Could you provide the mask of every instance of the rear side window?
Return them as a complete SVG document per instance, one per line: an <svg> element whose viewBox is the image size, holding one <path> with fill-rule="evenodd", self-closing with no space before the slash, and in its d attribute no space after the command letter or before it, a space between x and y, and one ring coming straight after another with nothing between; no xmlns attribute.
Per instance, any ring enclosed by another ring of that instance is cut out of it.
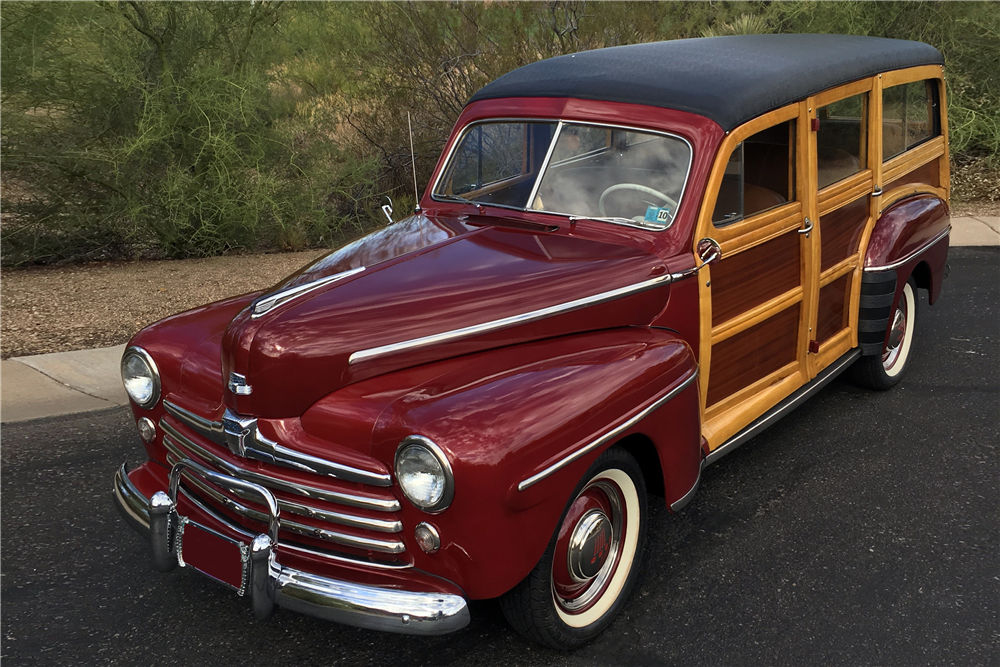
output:
<svg viewBox="0 0 1000 667"><path fill-rule="evenodd" d="M924 80L890 87L883 90L883 160L888 160L940 134L940 121L937 85L935 80Z"/></svg>
<svg viewBox="0 0 1000 667"><path fill-rule="evenodd" d="M712 221L717 228L795 200L794 166L795 162L795 120L771 127L748 138L738 145L730 157L716 203Z"/></svg>
<svg viewBox="0 0 1000 667"><path fill-rule="evenodd" d="M817 133L817 156L818 188L821 189L859 172L866 168L868 94L865 93L834 102L818 109L819 129Z"/></svg>

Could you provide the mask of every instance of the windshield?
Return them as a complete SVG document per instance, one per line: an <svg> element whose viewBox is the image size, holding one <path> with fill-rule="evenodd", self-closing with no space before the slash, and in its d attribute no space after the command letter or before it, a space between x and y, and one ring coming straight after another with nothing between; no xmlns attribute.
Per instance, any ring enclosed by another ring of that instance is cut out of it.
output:
<svg viewBox="0 0 1000 667"><path fill-rule="evenodd" d="M691 149L687 142L677 137L614 127L562 122L527 122L504 121L477 123L466 129L434 189L433 196L439 199L452 199L625 223L663 229L671 224L682 196L691 159Z"/></svg>

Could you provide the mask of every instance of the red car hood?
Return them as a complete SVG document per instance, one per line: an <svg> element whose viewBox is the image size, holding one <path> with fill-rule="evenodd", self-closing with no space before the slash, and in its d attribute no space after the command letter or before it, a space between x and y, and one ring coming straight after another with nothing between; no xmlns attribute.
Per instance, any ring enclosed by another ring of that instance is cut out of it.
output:
<svg viewBox="0 0 1000 667"><path fill-rule="evenodd" d="M582 331L649 323L663 308L667 299L663 289L651 289L565 311L557 306L663 276L666 268L656 256L639 248L584 239L566 235L496 226L471 226L462 221L413 216L330 254L254 301L262 309L270 297L291 289L318 285L256 315L252 306L234 317L223 337L222 374L241 373L253 390L244 396L225 391L225 402L239 413L272 418L297 416L322 397L343 386L381 373L481 350ZM456 331L526 314L536 314L529 322L515 321L492 330L454 335ZM400 344L403 350L377 349ZM537 314L545 308L555 312Z"/></svg>

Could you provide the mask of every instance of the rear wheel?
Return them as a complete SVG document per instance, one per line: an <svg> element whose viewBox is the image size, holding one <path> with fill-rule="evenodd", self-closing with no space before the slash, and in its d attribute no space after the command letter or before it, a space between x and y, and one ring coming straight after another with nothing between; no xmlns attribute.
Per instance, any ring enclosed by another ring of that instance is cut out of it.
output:
<svg viewBox="0 0 1000 667"><path fill-rule="evenodd" d="M647 510L646 489L642 473L635 459L623 449L612 448L598 458L581 481L544 555L529 575L501 599L501 608L511 625L528 639L554 648L566 650L578 647L596 637L613 619L625 603L637 577L645 538Z"/></svg>
<svg viewBox="0 0 1000 667"><path fill-rule="evenodd" d="M852 376L856 383L871 389L886 390L897 384L902 378L911 355L917 314L917 296L915 280L911 277L904 287L895 311L890 319L886 343L881 355L861 357L852 367Z"/></svg>

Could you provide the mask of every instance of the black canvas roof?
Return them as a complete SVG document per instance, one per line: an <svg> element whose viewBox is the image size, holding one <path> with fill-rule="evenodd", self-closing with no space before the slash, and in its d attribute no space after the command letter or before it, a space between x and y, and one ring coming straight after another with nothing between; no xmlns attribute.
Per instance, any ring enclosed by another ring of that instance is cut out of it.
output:
<svg viewBox="0 0 1000 667"><path fill-rule="evenodd" d="M644 104L696 113L713 119L727 131L756 116L825 89L888 70L928 64L943 64L943 57L935 47L919 42L860 36L816 34L779 34L730 36L666 41L599 49L542 60L514 70L482 88L469 101L510 97L564 97Z"/></svg>

